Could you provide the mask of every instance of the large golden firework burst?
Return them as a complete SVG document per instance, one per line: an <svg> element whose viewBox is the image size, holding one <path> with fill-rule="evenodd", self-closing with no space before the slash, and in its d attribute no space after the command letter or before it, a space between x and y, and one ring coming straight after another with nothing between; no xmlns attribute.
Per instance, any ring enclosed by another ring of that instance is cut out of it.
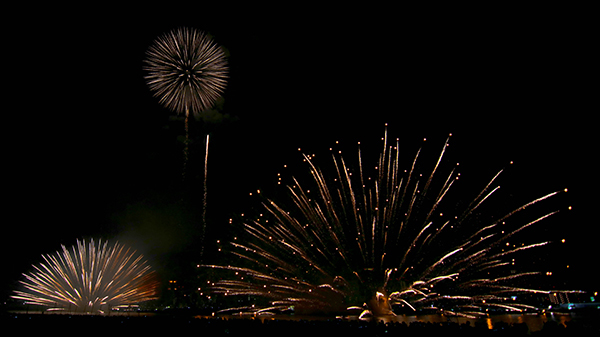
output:
<svg viewBox="0 0 600 337"><path fill-rule="evenodd" d="M43 255L44 262L33 266L35 271L24 275L26 280L20 282L26 291L15 291L13 298L26 301L24 303L46 307L50 310L62 310L78 313L104 313L113 308L117 308L154 299L157 295L158 283L154 273L144 259L142 255L118 243L112 244L100 241L96 244L93 239L88 243L77 240L77 245L68 248L62 244L62 250L53 255Z"/></svg>
<svg viewBox="0 0 600 337"><path fill-rule="evenodd" d="M543 195L500 216L483 221L477 218L478 211L500 188L496 184L503 170L499 171L465 207L452 202L451 192L460 178L458 166L444 160L450 137L445 143L431 170L422 172L420 148L407 168L402 170L399 141L388 143L387 128L383 140L383 148L374 166L364 166L359 144L358 158L353 164L333 150L333 175L314 164L313 155L303 155L311 174L309 180L295 179L288 187L290 198L286 204L263 198L260 217L242 219L245 235L238 235L229 245L233 261L223 264L198 266L222 271L225 275L209 285L213 293L249 299L249 303L224 310L231 312L264 313L297 310L333 312L363 310L362 315L393 315L393 306L402 306L412 311L422 308L472 317L483 315L488 308L519 312L537 309L524 299L532 294L548 294L550 290L536 288L533 282L525 280L542 273L526 265L521 268L514 267L514 258L523 252L537 249L550 243L546 241L512 243L517 233L527 231L547 218L557 214L558 210L543 213L522 211L559 194L562 190Z"/></svg>

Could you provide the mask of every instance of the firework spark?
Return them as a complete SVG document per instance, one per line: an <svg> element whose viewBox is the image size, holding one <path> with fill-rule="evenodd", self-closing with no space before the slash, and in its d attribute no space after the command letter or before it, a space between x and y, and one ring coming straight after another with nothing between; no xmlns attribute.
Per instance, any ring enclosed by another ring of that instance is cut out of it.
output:
<svg viewBox="0 0 600 337"><path fill-rule="evenodd" d="M93 239L88 243L78 240L76 245L69 249L63 245L62 251L57 251L55 255L43 255L44 262L33 266L35 271L24 275L26 280L20 282L27 291L15 291L13 298L23 300L28 304L38 305L51 308L48 310L67 310L71 312L88 313L103 313L112 308L125 307L129 305L150 300L156 297L158 284L153 273L141 256L117 243L113 245L99 241L97 247Z"/></svg>
<svg viewBox="0 0 600 337"><path fill-rule="evenodd" d="M456 214L457 205L447 206L450 192L460 176L455 166L446 176L438 177L449 138L446 142L430 174L418 174L422 166L419 160L420 149L405 172L400 171L400 143L389 145L386 128L382 151L372 176L367 175L359 145L357 167L350 167L339 153L332 152L334 176L328 177L313 162L313 156L302 155L311 170L306 189L296 177L288 187L291 197L291 207L286 207L267 199L263 199L261 216L252 220L244 220L245 238L237 238L229 245L236 262L228 265L200 265L233 274L212 284L212 292L228 296L239 295L257 300L247 306L228 310L239 312L259 313L297 309L334 311L361 308L367 313L378 315L392 314L392 305L403 305L414 310L420 307L435 308L441 311L452 306L459 315L478 316L481 310L493 306L519 311L528 308L527 304L515 302L510 296L521 293L548 293L548 291L523 287L518 281L541 273L535 272L511 273L511 258L520 252L544 246L549 242L538 242L506 250L507 238L557 213L552 212L525 224L510 221L519 212L559 193L550 193L509 212L504 216L486 223L476 218L477 211L499 188L493 186L502 171L498 172L463 210Z"/></svg>

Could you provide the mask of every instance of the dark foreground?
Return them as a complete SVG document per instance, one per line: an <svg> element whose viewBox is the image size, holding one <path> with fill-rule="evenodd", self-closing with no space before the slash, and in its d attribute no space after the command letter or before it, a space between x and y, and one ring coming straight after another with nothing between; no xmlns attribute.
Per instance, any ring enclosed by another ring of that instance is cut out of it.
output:
<svg viewBox="0 0 600 337"><path fill-rule="evenodd" d="M525 323L511 325L499 322L490 330L486 324L460 324L451 322L441 323L433 323L413 322L409 324L403 323L390 323L336 320L266 320L177 317L164 315L148 316L94 316L22 314L4 314L0 323L3 331L13 331L12 335L30 335L38 333L70 333L100 335L169 335L173 336L188 335L227 336L316 336L377 336L438 336L444 334L450 336L597 336L600 332L600 322L593 325L574 322L567 322L566 326L553 321L547 322L541 330L531 332Z"/></svg>

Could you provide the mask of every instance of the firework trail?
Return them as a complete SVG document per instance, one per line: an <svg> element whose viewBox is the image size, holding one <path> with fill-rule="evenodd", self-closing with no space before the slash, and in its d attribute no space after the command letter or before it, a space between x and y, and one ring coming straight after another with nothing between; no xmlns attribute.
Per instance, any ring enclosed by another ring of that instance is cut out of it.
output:
<svg viewBox="0 0 600 337"><path fill-rule="evenodd" d="M203 224L201 230L201 242L203 243L206 229L206 225L207 203L207 185L208 163L209 140L210 140L208 133L206 136L205 152L204 169L204 179L203 184L204 190L203 201L202 222ZM200 256L203 257L204 248L204 244L201 244L201 249Z"/></svg>
<svg viewBox="0 0 600 337"><path fill-rule="evenodd" d="M189 117L190 113L198 114L207 109L211 108L224 91L228 76L228 67L224 51L205 33L191 28L181 28L170 31L158 38L148 50L144 68L147 72L146 79L149 87L155 96L159 98L159 102L172 111L185 114L185 130L184 165L183 175L185 176L185 167L188 159L189 127Z"/></svg>
<svg viewBox="0 0 600 337"><path fill-rule="evenodd" d="M86 313L104 313L112 308L126 307L132 304L147 301L156 298L158 285L154 274L144 260L143 256L117 243L113 245L99 241L97 247L93 239L87 245L85 241L79 241L69 249L63 245L61 251L57 251L55 255L43 255L44 262L33 266L35 271L24 275L26 280L21 282L26 291L15 291L13 298L23 300L28 304L38 305L47 307L51 310L67 310L71 312Z"/></svg>
<svg viewBox="0 0 600 337"><path fill-rule="evenodd" d="M509 237L557 213L553 211L524 225L512 220L517 213L561 192L550 193L511 211L497 220L482 222L477 217L477 211L500 187L492 187L502 171L498 172L463 210L456 213L457 204L447 205L448 196L460 177L456 166L446 175L439 176L448 141L444 145L430 174L418 174L422 169L419 148L407 171L400 170L399 140L389 145L386 126L382 150L372 175L367 175L359 142L357 166L351 167L339 153L332 152L333 175L329 178L313 162L313 156L303 155L311 171L306 187L296 177L288 188L292 204L286 206L264 198L260 218L244 220L245 237L237 237L228 246L234 260L222 265L203 265L199 267L221 270L225 278L211 284L211 292L228 296L238 295L254 299L249 305L225 310L250 313L281 312L293 308L297 310L339 312L343 310L360 308L366 314L380 315L393 314L391 306L400 305L416 310L421 307L433 308L446 313L474 317L492 306L521 312L532 306L514 301L510 296L526 293L549 293L549 291L526 288L521 281L539 273L529 271L511 274L512 259L520 252L544 246L549 242L539 242L509 249L506 245ZM443 310L453 308L452 312Z"/></svg>

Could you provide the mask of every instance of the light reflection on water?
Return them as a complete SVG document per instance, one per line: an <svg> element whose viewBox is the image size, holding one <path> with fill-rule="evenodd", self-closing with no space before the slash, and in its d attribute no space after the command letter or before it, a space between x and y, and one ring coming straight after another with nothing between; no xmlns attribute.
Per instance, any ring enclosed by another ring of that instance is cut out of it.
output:
<svg viewBox="0 0 600 337"><path fill-rule="evenodd" d="M555 321L560 324L570 321L573 318L568 314L508 314L490 315L484 318L476 319L461 317L431 314L429 315L419 315L415 316L399 315L394 317L390 316L380 320L384 322L404 322L408 324L419 321L424 322L440 323L447 322L452 322L460 324L469 324L473 326L484 323L490 330L497 322L502 322L510 324L525 323L529 327L530 331L537 331L542 329L544 324L548 321Z"/></svg>
<svg viewBox="0 0 600 337"><path fill-rule="evenodd" d="M492 329L494 324L500 322L511 324L526 323L531 331L535 331L540 330L547 321L555 321L561 324L571 320L571 316L567 314L509 314L491 315L485 318L477 319L473 319L462 317L456 317L441 315L434 315L408 316L402 316L391 317L390 321L403 322L409 323L415 321L439 323L444 322L453 322L461 324L465 324L468 322L473 326L479 322L484 321L489 328Z"/></svg>
<svg viewBox="0 0 600 337"><path fill-rule="evenodd" d="M559 313L547 313L545 314L507 314L489 315L488 317L477 319L473 319L462 317L450 316L434 314L420 315L408 315L388 316L377 319L385 323L390 322L396 322L409 324L413 322L423 322L440 323L451 322L461 324L469 324L472 326L483 324L492 330L495 323L501 322L510 324L525 323L531 332L541 330L546 322L551 321L564 325L567 322L572 320L575 315ZM331 320L331 317L315 316L290 315L258 316L242 316L234 315L220 316L219 317L226 319L236 319L243 318L250 319L271 320L275 319L280 320ZM344 320L358 320L357 316L343 317ZM210 318L210 316L196 316L199 318Z"/></svg>
<svg viewBox="0 0 600 337"><path fill-rule="evenodd" d="M555 321L560 324L564 324L572 319L571 315L567 314L507 314L491 315L487 317L478 319L474 319L462 317L439 315L431 314L433 315L426 315L410 316L400 315L395 317L391 317L386 321L400 322L404 322L408 324L415 321L436 323L451 322L462 324L467 324L468 321L471 326L484 322L489 329L493 329L494 324L501 322L510 324L525 323L529 327L530 331L537 331L542 329L544 324L548 321Z"/></svg>
<svg viewBox="0 0 600 337"><path fill-rule="evenodd" d="M484 318L474 319L462 317L433 314L421 315L409 315L387 316L378 318L379 321L386 322L396 322L409 324L413 322L423 322L440 323L451 322L461 324L469 324L472 326L484 324L491 330L496 323L501 322L510 324L525 323L528 327L530 331L537 331L541 330L546 322L553 321L562 325L572 320L577 321L585 321L598 319L598 313L579 314L557 313L547 313L543 314L506 314L490 315ZM265 315L261 316L247 315L225 315L209 316L199 315L194 318L200 318L209 319L218 317L222 319L242 319L279 320L330 320L334 319L333 317L321 316L295 315ZM138 316L151 317L158 314L151 312L111 312L106 316ZM58 312L46 312L45 315L73 315L76 313ZM13 313L24 314L43 314L45 313L34 311L13 311ZM358 316L349 316L341 319L348 320L358 320Z"/></svg>

